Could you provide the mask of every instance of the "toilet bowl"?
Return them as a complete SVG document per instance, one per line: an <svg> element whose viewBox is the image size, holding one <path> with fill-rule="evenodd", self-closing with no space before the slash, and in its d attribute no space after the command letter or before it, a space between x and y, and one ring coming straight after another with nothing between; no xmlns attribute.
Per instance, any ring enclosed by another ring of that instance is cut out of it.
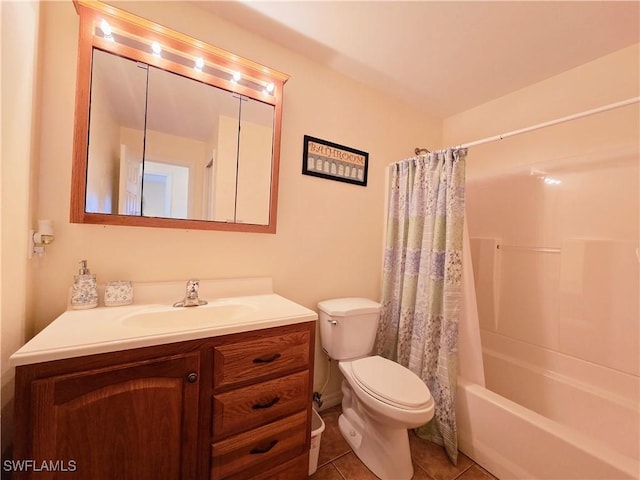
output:
<svg viewBox="0 0 640 480"><path fill-rule="evenodd" d="M425 424L434 416L434 402L427 387L419 377L401 365L379 356L373 356L349 362L345 361L339 362L339 368L351 388L367 410L378 417L376 421L393 426L402 425L405 429L418 427Z"/></svg>
<svg viewBox="0 0 640 480"><path fill-rule="evenodd" d="M343 396L342 407L343 412L339 419L339 429L355 453L372 472L382 480L408 480L412 478L413 472L407 429L418 427L426 423L433 417L434 409L433 400L427 388L419 378L407 369L392 361L375 356L352 361L339 362L339 368L345 378L342 387ZM358 374L358 368L369 362L380 368L383 362L388 363L381 369L374 388L366 385ZM405 402L397 400L409 390L410 395L409 400ZM399 389L395 389L401 381L410 379L412 374L414 378ZM401 374L395 377L387 376L392 372Z"/></svg>
<svg viewBox="0 0 640 480"><path fill-rule="evenodd" d="M428 389L422 380L408 369L390 360L371 354L381 305L370 300L358 298L346 298L319 302L320 331L323 348L330 358L337 360L344 379L342 383L342 413L338 420L340 432L363 463L381 480L408 480L412 478L413 472L407 429L418 427L428 422L434 415L434 402Z"/></svg>

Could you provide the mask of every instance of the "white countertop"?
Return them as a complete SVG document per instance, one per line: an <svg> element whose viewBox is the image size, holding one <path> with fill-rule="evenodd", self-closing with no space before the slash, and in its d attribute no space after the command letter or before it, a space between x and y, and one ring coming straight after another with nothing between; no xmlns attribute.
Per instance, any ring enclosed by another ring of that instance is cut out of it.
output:
<svg viewBox="0 0 640 480"><path fill-rule="evenodd" d="M85 310L67 310L10 357L11 365L16 366L170 343L250 331L316 320L318 316L315 312L274 293L261 294L209 299L209 304L196 307L172 307L170 303L149 303L115 307L101 307ZM239 305L240 310L234 314Z"/></svg>

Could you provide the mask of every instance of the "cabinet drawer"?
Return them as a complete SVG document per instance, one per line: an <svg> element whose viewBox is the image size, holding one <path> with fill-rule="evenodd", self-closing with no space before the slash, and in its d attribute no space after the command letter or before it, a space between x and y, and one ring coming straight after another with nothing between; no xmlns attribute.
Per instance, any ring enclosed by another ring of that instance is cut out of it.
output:
<svg viewBox="0 0 640 480"><path fill-rule="evenodd" d="M214 396L214 404L213 427L214 439L218 439L235 432L239 432L296 412L306 408L309 383L309 371L305 371L215 395Z"/></svg>
<svg viewBox="0 0 640 480"><path fill-rule="evenodd" d="M253 340L230 343L214 347L214 388L219 388L247 381L253 381L273 375L280 374L303 368L308 364L309 358L310 332L306 330L297 332L269 336Z"/></svg>
<svg viewBox="0 0 640 480"><path fill-rule="evenodd" d="M297 480L308 479L309 463L309 452L307 452L287 461L268 470L260 470L252 473L251 480ZM241 473L225 480L247 480L247 478ZM212 475L210 480L217 480Z"/></svg>
<svg viewBox="0 0 640 480"><path fill-rule="evenodd" d="M211 478L218 480L231 477L240 474L237 478L251 478L255 474L273 467L304 453L307 446L306 438L307 414L306 410L280 420L239 435L212 444L212 457Z"/></svg>

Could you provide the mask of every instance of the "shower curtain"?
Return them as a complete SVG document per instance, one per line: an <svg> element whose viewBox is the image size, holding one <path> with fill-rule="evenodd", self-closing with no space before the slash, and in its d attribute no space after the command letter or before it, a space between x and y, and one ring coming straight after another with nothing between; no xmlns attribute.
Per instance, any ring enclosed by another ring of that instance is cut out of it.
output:
<svg viewBox="0 0 640 480"><path fill-rule="evenodd" d="M382 312L376 342L376 351L382 356L395 360L415 373L425 382L435 400L435 414L431 421L417 430L418 435L444 446L451 461L457 463L457 437L455 417L455 400L457 361L457 334L462 292L462 257L464 214L465 165L466 149L449 149L407 159L391 165L391 186L389 200L383 278Z"/></svg>

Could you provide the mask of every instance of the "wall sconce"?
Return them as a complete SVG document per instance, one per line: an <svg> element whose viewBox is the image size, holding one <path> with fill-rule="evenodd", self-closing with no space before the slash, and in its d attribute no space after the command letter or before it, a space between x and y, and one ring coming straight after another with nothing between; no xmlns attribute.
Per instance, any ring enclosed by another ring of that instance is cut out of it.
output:
<svg viewBox="0 0 640 480"><path fill-rule="evenodd" d="M55 239L52 221L50 220L38 220L38 231L30 230L29 233L29 243L28 258L32 258L34 254L41 256L45 254L45 246L51 244Z"/></svg>

